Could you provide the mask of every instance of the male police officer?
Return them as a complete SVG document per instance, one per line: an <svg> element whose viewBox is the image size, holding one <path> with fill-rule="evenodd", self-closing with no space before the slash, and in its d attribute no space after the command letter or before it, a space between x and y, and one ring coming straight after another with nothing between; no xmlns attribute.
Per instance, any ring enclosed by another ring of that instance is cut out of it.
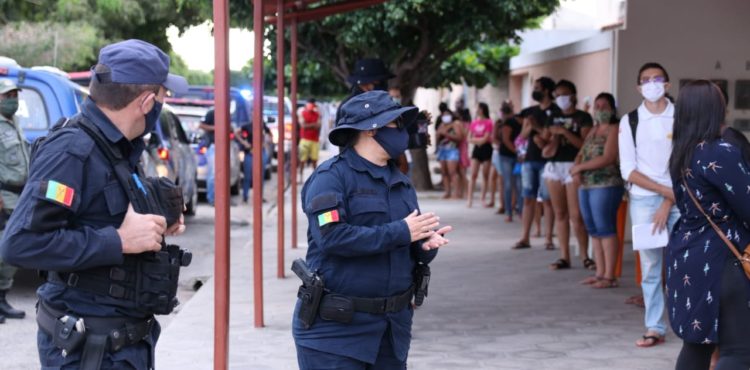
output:
<svg viewBox="0 0 750 370"><path fill-rule="evenodd" d="M129 40L105 46L100 52L98 64L92 69L90 96L83 104L81 114L71 118L71 124L50 134L32 158L29 179L8 225L0 250L7 262L23 267L48 271L48 282L39 287L37 320L39 324L38 347L42 368L152 368L155 343L161 330L152 314L170 312L175 304L176 277L166 271L172 266L187 265L164 253L163 236L184 232L181 216L170 225L169 219L157 214L151 198L162 191L148 185L152 183L140 177L139 159L144 148L142 134L152 131L159 115L166 90L186 90L188 83L181 77L169 74L169 57L155 46L139 40Z"/></svg>
<svg viewBox="0 0 750 370"><path fill-rule="evenodd" d="M1 238L8 217L15 208L20 194L27 179L29 162L27 145L20 125L14 120L14 116L18 109L19 105L18 97L19 89L13 82L7 79L0 79L0 236ZM11 288L16 268L6 263L0 257L0 323L4 322L5 318L22 318L26 315L24 311L18 310L9 305L6 299L6 293Z"/></svg>
<svg viewBox="0 0 750 370"><path fill-rule="evenodd" d="M397 169L393 161L408 148L407 126L414 124L417 107L402 107L393 101L385 91L372 91L358 95L343 105L341 116L328 136L332 143L343 148L341 154L321 164L306 183L302 191L304 209L309 221L307 262L310 272L318 270L320 279L307 279L311 274L302 274L304 285L300 291L293 328L300 369L334 368L339 369L405 369L410 342L413 311L411 301L421 305L420 294L426 291L425 272L426 266L436 255L437 249L449 241L441 236L450 231L450 225L438 230L438 217L432 213L420 214L416 194L409 179Z"/></svg>

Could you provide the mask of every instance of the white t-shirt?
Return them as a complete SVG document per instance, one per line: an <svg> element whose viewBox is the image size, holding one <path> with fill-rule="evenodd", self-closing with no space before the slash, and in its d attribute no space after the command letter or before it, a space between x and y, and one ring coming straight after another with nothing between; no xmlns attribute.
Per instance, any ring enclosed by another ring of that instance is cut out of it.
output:
<svg viewBox="0 0 750 370"><path fill-rule="evenodd" d="M674 117L674 105L669 101L665 110L659 114L654 114L647 110L643 102L638 109L638 123L636 133L637 146L633 142L633 138L628 115L623 115L620 122L618 139L621 174L626 181L635 169L653 181L657 183L671 188L672 184L668 164L672 149L672 140ZM634 184L629 189L630 194L644 196L659 195Z"/></svg>

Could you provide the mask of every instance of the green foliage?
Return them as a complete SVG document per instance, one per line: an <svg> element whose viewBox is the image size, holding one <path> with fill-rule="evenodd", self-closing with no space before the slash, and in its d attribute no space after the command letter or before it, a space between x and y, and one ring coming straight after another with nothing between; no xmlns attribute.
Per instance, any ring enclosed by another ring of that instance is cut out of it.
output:
<svg viewBox="0 0 750 370"><path fill-rule="evenodd" d="M339 85L339 92L346 93L344 81L355 61L363 57L381 57L397 76L390 82L402 89L402 95L407 101L418 86L441 86L464 79L482 86L507 71L507 60L515 51L506 45L509 40L517 39L516 31L538 24L538 19L552 12L560 0L480 0L466 1L444 0L398 0L352 12L334 15L318 21L299 24L300 61L312 62L309 72L322 71L309 86L314 89L335 78ZM237 21L252 19L252 14L246 0L230 0L235 10L242 10L232 14ZM269 37L275 51L275 37Z"/></svg>
<svg viewBox="0 0 750 370"><path fill-rule="evenodd" d="M104 43L99 31L92 26L83 22L62 23L44 22L12 22L0 27L0 55L10 56L23 66L33 66L42 65L55 66L64 70L87 70L91 65L90 60L96 60L96 52Z"/></svg>
<svg viewBox="0 0 750 370"><path fill-rule="evenodd" d="M178 55L170 50L169 54L171 62L170 68L170 72L176 74L180 75L186 78L189 84L194 85L209 85L213 84L213 74L207 72L192 70L189 69L183 59Z"/></svg>

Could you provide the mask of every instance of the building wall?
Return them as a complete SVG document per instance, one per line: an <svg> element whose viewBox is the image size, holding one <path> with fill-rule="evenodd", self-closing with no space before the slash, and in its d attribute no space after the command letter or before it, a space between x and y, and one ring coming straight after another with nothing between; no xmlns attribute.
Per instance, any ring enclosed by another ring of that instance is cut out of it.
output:
<svg viewBox="0 0 750 370"><path fill-rule="evenodd" d="M572 81L578 89L579 108L582 108L587 98L592 102L596 95L603 91L610 92L612 88L611 67L611 57L610 50L602 50L596 52L588 53L512 70L509 82L510 96L517 111L534 103L530 98L532 82L541 76L548 76L555 80L566 79Z"/></svg>
<svg viewBox="0 0 750 370"><path fill-rule="evenodd" d="M673 84L670 93L677 98L680 79L696 78L727 79L730 104L730 123L739 118L750 118L750 110L735 110L735 81L739 79L750 79L750 50L747 46L747 37L750 32L748 17L750 13L750 0L713 0L709 2L700 0L629 0L627 4L627 29L619 31L617 38L617 96L623 112L634 108L642 99L636 90L638 70L643 63L653 61L661 63L667 69Z"/></svg>

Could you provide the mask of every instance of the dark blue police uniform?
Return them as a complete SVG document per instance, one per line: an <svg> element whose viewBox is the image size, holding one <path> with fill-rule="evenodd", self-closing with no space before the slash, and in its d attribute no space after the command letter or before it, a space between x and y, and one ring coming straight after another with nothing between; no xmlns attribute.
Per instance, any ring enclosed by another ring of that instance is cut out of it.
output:
<svg viewBox="0 0 750 370"><path fill-rule="evenodd" d="M303 187L302 198L304 209L309 221L307 263L311 269L321 275L327 292L354 297L392 297L406 292L414 282L413 273L417 262L429 263L436 255L437 250L423 251L420 242L412 243L409 228L403 218L419 208L415 191L408 177L401 173L392 161L385 167L378 166L361 157L351 146L335 157L320 165ZM345 368L375 364L379 368L404 368L410 344L413 309L410 304L399 311L379 314L355 312L349 324L317 318L311 328L305 330L297 315L301 306L298 300L293 327L300 368L317 368L319 364L338 365ZM340 121L353 121L378 115L384 110L400 108L396 103L368 100L367 96L375 92L356 96L347 104L358 104L362 114L349 112L345 106ZM364 122L369 128L381 127L392 120L385 122Z"/></svg>
<svg viewBox="0 0 750 370"><path fill-rule="evenodd" d="M76 125L61 129L49 135L36 154L30 168L29 179L16 209L8 223L0 251L7 262L21 267L62 273L88 271L122 265L125 259L120 238L116 230L122 223L130 202L128 195L116 176L114 168L93 138ZM121 299L72 287L74 282L48 281L38 289L39 305L78 317L153 319L153 312L146 311L132 299ZM130 142L98 107L90 97L83 103L81 115L97 129L108 144L118 148L127 162L132 173L137 176L136 168L144 148L144 141L139 137ZM146 369L153 368L154 347L160 332L159 324L151 319L146 334L135 343L114 351L105 351L100 368L125 368ZM40 329L37 335L41 369L56 369L79 366L83 351L79 349L67 354L57 347L49 333ZM134 47L130 40L120 44L126 53ZM143 62L157 64L146 55ZM112 79L123 78L113 72ZM147 52L157 48L148 45ZM140 78L148 79L148 75L141 74ZM168 69L168 59L162 67ZM112 66L119 65L113 59ZM136 48L146 43L140 42Z"/></svg>

